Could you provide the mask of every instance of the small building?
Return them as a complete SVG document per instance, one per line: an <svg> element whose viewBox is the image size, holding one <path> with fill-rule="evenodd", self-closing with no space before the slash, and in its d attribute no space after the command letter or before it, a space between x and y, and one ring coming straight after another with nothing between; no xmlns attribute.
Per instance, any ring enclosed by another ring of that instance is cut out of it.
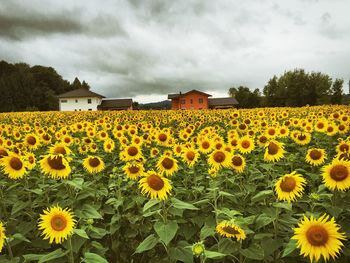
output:
<svg viewBox="0 0 350 263"><path fill-rule="evenodd" d="M231 97L221 98L208 98L213 96L212 95L196 90L192 90L185 93L172 94L168 94L168 99L171 99L171 109L175 110L178 109L211 109L226 108L230 108L235 107L238 103L236 99Z"/></svg>
<svg viewBox="0 0 350 263"><path fill-rule="evenodd" d="M79 88L81 89L77 89L58 95L59 101L59 110L62 111L96 111L98 106L99 104L100 106L102 99L105 97L101 95L84 88Z"/></svg>
<svg viewBox="0 0 350 263"><path fill-rule="evenodd" d="M107 98L102 99L102 100L100 105L97 106L98 110L132 110L133 108L133 103L132 99L123 99Z"/></svg>

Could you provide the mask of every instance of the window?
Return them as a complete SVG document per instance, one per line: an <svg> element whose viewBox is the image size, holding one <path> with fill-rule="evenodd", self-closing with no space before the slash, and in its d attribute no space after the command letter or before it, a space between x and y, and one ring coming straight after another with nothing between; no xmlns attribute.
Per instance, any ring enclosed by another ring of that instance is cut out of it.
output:
<svg viewBox="0 0 350 263"><path fill-rule="evenodd" d="M74 111L77 111L77 109L74 109Z"/></svg>
<svg viewBox="0 0 350 263"><path fill-rule="evenodd" d="M92 109L88 109L88 111L92 111Z"/></svg>
<svg viewBox="0 0 350 263"><path fill-rule="evenodd" d="M78 103L78 99L75 99L75 102Z"/></svg>
<svg viewBox="0 0 350 263"><path fill-rule="evenodd" d="M193 104L193 99L190 99L190 104Z"/></svg>
<svg viewBox="0 0 350 263"><path fill-rule="evenodd" d="M90 99L88 99L88 104L91 104L92 102L92 100Z"/></svg>
<svg viewBox="0 0 350 263"><path fill-rule="evenodd" d="M198 101L201 105L203 102L203 98L199 98Z"/></svg>
<svg viewBox="0 0 350 263"><path fill-rule="evenodd" d="M61 100L61 103L67 103L67 100Z"/></svg>
<svg viewBox="0 0 350 263"><path fill-rule="evenodd" d="M185 99L181 99L181 104L185 104L186 102L186 100Z"/></svg>

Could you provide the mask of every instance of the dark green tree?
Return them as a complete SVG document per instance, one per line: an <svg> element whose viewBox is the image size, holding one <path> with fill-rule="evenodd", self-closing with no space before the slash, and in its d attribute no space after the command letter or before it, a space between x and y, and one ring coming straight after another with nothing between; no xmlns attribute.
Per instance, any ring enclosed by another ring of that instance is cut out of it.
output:
<svg viewBox="0 0 350 263"><path fill-rule="evenodd" d="M334 104L341 104L342 102L342 95L343 91L342 89L344 81L341 79L336 79L333 83L331 90L331 103Z"/></svg>

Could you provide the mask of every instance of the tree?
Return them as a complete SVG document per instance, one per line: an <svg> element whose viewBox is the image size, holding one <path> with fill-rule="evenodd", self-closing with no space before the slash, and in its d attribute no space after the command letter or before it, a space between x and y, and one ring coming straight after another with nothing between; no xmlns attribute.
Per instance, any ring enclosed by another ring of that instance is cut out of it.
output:
<svg viewBox="0 0 350 263"><path fill-rule="evenodd" d="M71 85L71 86L73 90L82 88L82 85L80 81L76 76L72 84Z"/></svg>
<svg viewBox="0 0 350 263"><path fill-rule="evenodd" d="M88 83L84 81L83 81L81 85L81 89L82 88L89 90L90 90L90 87Z"/></svg>
<svg viewBox="0 0 350 263"><path fill-rule="evenodd" d="M259 89L255 89L252 93L249 88L243 86L239 86L237 90L235 87L230 88L229 91L229 95L236 98L239 104L238 105L239 108L252 108L260 106L260 94Z"/></svg>
<svg viewBox="0 0 350 263"><path fill-rule="evenodd" d="M344 81L341 79L336 79L333 83L331 90L331 103L334 104L341 104L342 100L342 89Z"/></svg>

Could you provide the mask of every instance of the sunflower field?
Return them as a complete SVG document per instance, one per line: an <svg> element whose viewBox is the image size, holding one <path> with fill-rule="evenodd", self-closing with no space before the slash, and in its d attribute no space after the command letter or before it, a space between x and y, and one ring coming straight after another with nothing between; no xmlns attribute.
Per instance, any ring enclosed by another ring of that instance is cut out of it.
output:
<svg viewBox="0 0 350 263"><path fill-rule="evenodd" d="M85 262L89 263L112 262L245 262L350 262L350 108L346 106L316 106L318 107L210 110L188 111L125 111L1 113L0 119L0 262Z"/></svg>

